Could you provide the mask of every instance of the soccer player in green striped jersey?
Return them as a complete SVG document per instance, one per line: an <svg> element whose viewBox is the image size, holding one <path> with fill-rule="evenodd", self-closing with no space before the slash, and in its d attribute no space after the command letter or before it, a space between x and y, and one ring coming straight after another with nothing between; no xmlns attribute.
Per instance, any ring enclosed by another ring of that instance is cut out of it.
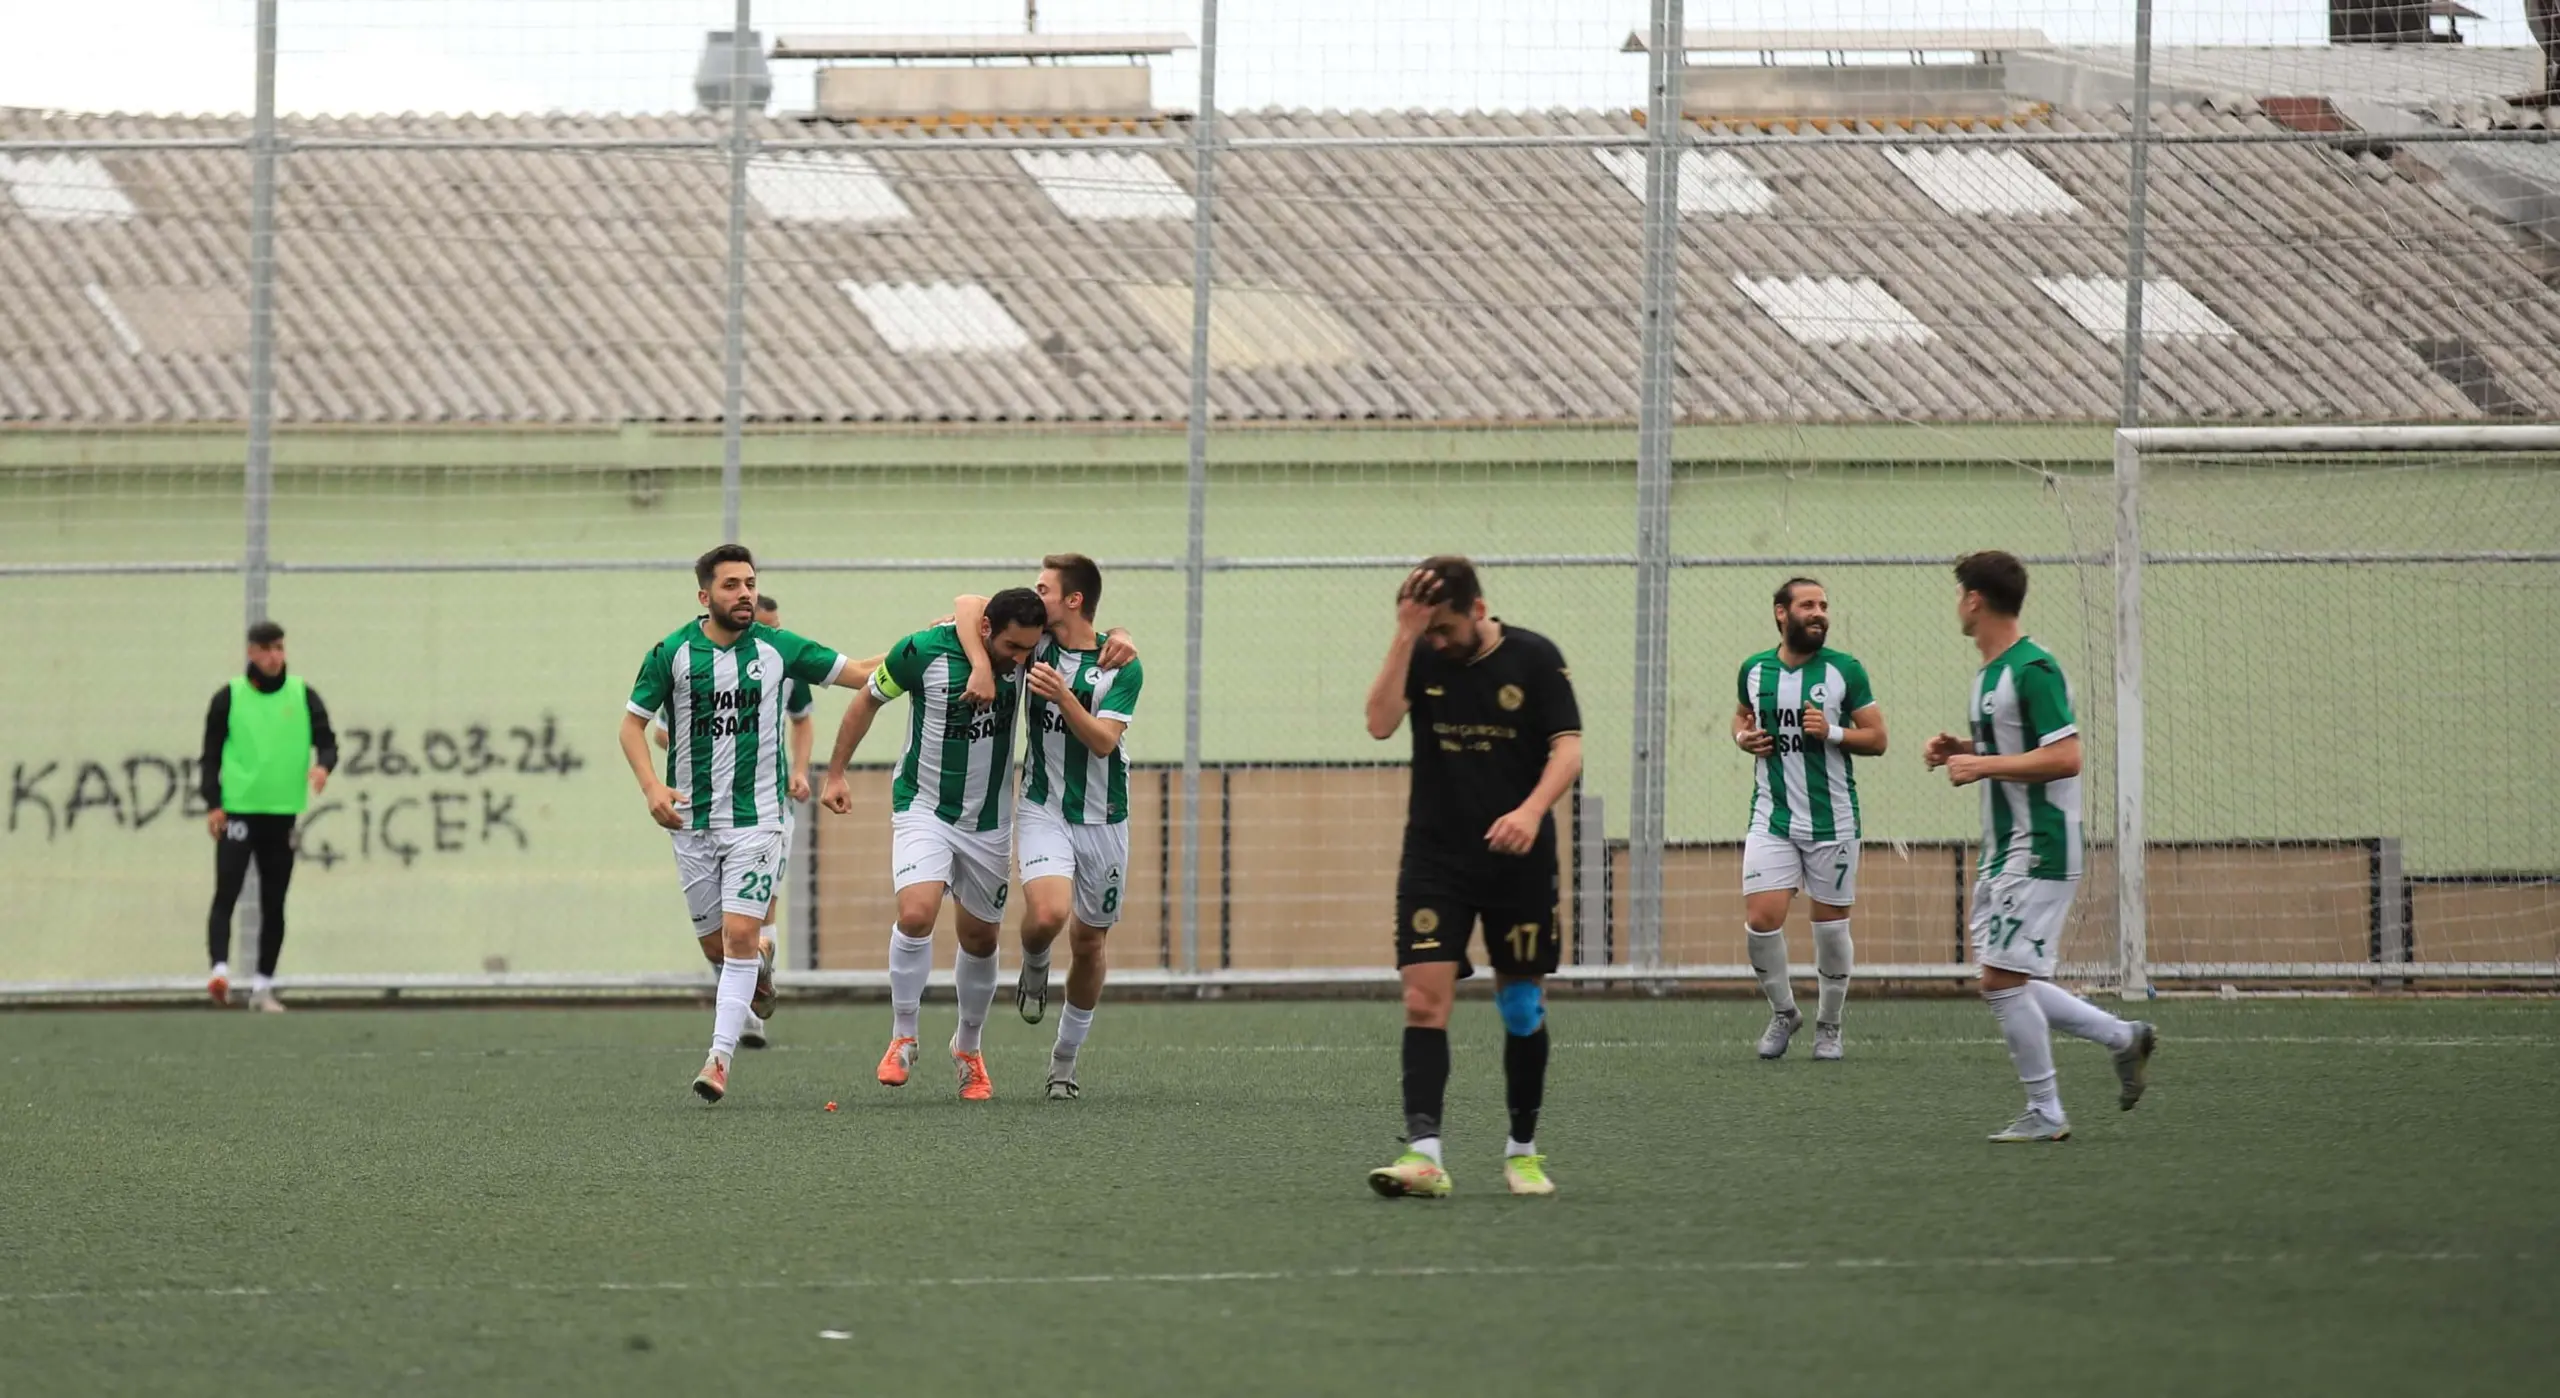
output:
<svg viewBox="0 0 2560 1398"><path fill-rule="evenodd" d="M917 1056L921 997L931 970L931 936L947 889L956 904L959 949L954 968L960 1022L950 1047L963 1100L988 1101L993 1095L981 1048L981 1031L995 992L997 939L1008 888L1009 825L1005 803L1014 717L1022 689L1021 668L1041 638L1046 612L1038 595L1026 587L995 593L975 625L996 679L994 702L982 711L967 695L973 665L960 638L961 621L938 623L898 640L848 707L836 739L821 800L839 815L852 809L846 768L879 711L896 698L911 698L905 746L892 778L893 877L899 905L889 951L894 1033L876 1074L885 1086L904 1086Z"/></svg>
<svg viewBox="0 0 2560 1398"><path fill-rule="evenodd" d="M809 769L814 737L814 691L808 683L794 678L786 681L784 708L788 725L788 745L786 827L792 823L798 807L812 796ZM766 909L759 935L760 959L769 968L775 964L777 944L775 928L785 893L779 888ZM742 1048L761 1049L769 1046L768 1026L752 1009L746 1019L738 1042ZM760 591L755 602L759 625L779 630L783 624L776 597ZM660 709L651 722L652 741L661 749L669 747L670 737L665 708ZM703 942L704 954L716 974L724 958L720 948L709 938ZM866 675L870 667L863 664L859 672Z"/></svg>
<svg viewBox="0 0 2560 1398"><path fill-rule="evenodd" d="M693 1087L707 1102L725 1096L729 1066L748 1015L772 1013L771 965L760 951L759 933L787 855L787 763L784 738L787 682L855 684L862 679L837 651L756 621L757 586L753 556L744 546L726 543L701 555L695 570L704 614L662 639L643 662L626 705L619 743L654 819L671 832L681 881L696 934L707 954L717 945L721 963L711 1052ZM648 728L663 709L670 734L664 780L649 757Z"/></svg>
<svg viewBox="0 0 2560 1398"><path fill-rule="evenodd" d="M2055 1028L2109 1048L2120 1082L2119 1108L2130 1111L2144 1092L2156 1036L2153 1025L2119 1019L2051 983L2073 898L2083 872L2082 747L2068 683L2055 657L2023 633L2019 618L2027 592L2028 569L2012 554L1985 550L1956 561L1958 621L1984 660L1968 701L1970 737L1940 732L1924 748L1926 766L1945 769L1953 786L1980 785L1984 828L1972 898L1971 933L1985 999L1998 1021L2029 1100L2018 1118L1989 1139L2003 1143L2061 1141L2070 1134L2053 1063L2049 1031Z"/></svg>
<svg viewBox="0 0 2560 1398"><path fill-rule="evenodd" d="M1853 756L1882 756L1888 747L1885 722L1863 666L1851 655L1828 647L1828 593L1819 581L1801 576L1788 579L1773 595L1773 619L1781 644L1744 660L1737 676L1737 704L1732 721L1732 740L1755 759L1755 786L1745 838L1743 877L1748 957L1774 1013L1757 1046L1762 1059L1782 1058L1803 1021L1792 991L1784 925L1796 889L1809 892L1819 988L1814 1059L1834 1062L1843 1057L1841 1020L1853 965L1850 923L1860 852L1860 828Z"/></svg>

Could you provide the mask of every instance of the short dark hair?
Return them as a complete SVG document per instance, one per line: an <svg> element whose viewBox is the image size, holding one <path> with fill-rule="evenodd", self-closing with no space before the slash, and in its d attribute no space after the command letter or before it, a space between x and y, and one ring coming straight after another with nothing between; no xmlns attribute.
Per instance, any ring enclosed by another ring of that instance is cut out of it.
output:
<svg viewBox="0 0 2560 1398"><path fill-rule="evenodd" d="M2015 555L1999 550L1986 550L1968 554L1955 561L1954 574L1963 591L1978 593L1996 614L2014 617L2021 613L2028 590L2028 569Z"/></svg>
<svg viewBox="0 0 2560 1398"><path fill-rule="evenodd" d="M1461 555L1435 555L1422 560L1417 570L1432 574L1437 582L1427 589L1423 599L1435 606L1445 606L1462 612L1470 609L1483 595L1477 572L1471 560Z"/></svg>
<svg viewBox="0 0 2560 1398"><path fill-rule="evenodd" d="M261 620L247 627L247 643L254 646L269 646L282 641L286 634L285 629L279 624L271 620Z"/></svg>
<svg viewBox="0 0 2560 1398"><path fill-rule="evenodd" d="M985 616L991 627L998 631L1021 625L1043 630L1047 621L1046 605L1033 588L1013 587L996 592L987 602Z"/></svg>
<svg viewBox="0 0 2560 1398"><path fill-rule="evenodd" d="M1820 580L1807 576L1798 575L1788 579L1777 588L1773 596L1773 605L1781 608L1791 606L1795 590L1800 586L1809 585L1819 587L1823 586Z"/></svg>
<svg viewBox="0 0 2560 1398"><path fill-rule="evenodd" d="M1049 555L1042 560L1042 567L1059 573L1059 585L1065 595L1082 595L1083 601L1079 611L1087 621L1094 617L1102 591L1102 576L1098 565L1086 555L1069 552Z"/></svg>
<svg viewBox="0 0 2560 1398"><path fill-rule="evenodd" d="M752 569L754 565L753 555L746 546L734 543L726 543L708 550L697 559L695 569L698 585L706 590L711 586L720 565L727 563L745 563Z"/></svg>
<svg viewBox="0 0 2560 1398"><path fill-rule="evenodd" d="M773 595L760 592L757 601L757 609L760 614L778 614L779 608L778 601Z"/></svg>

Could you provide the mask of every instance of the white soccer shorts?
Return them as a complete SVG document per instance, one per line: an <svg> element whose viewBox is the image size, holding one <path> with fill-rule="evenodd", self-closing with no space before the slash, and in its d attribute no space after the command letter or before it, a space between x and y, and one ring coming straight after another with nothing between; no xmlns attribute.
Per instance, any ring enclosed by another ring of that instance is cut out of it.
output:
<svg viewBox="0 0 2560 1398"><path fill-rule="evenodd" d="M2014 874L2003 874L1976 883L1970 931L1977 963L2040 978L2050 978L2056 968L2078 882L2040 879Z"/></svg>
<svg viewBox="0 0 2560 1398"><path fill-rule="evenodd" d="M1009 891L1010 832L1002 827L987 831L964 830L947 823L928 810L893 812L893 886L899 890L921 883L942 882L963 911L984 923L1000 924Z"/></svg>
<svg viewBox="0 0 2560 1398"><path fill-rule="evenodd" d="M1024 884L1043 878L1069 877L1073 878L1073 915L1086 926L1107 930L1119 920L1128 850L1128 831L1124 822L1099 825L1069 823L1051 807L1025 802L1019 807L1017 849Z"/></svg>
<svg viewBox="0 0 2560 1398"><path fill-rule="evenodd" d="M1745 836L1743 863L1743 893L1748 896L1768 891L1802 889L1815 901L1831 906L1848 907L1855 903L1861 844L1856 840L1814 841L1754 832Z"/></svg>
<svg viewBox="0 0 2560 1398"><path fill-rule="evenodd" d="M763 920L785 875L790 833L781 827L748 829L684 830L671 832L680 880L696 936L706 936L720 931L724 913L740 913Z"/></svg>

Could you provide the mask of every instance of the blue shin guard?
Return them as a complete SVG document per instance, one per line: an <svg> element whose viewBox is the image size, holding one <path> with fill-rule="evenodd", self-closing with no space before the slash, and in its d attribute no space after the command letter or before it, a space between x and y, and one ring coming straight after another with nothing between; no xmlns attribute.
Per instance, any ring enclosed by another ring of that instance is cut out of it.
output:
<svg viewBox="0 0 2560 1398"><path fill-rule="evenodd" d="M1515 1037L1526 1037L1536 1034L1543 1025L1543 989L1539 984L1529 981L1513 981L1500 986L1495 996L1497 1008L1507 1033Z"/></svg>

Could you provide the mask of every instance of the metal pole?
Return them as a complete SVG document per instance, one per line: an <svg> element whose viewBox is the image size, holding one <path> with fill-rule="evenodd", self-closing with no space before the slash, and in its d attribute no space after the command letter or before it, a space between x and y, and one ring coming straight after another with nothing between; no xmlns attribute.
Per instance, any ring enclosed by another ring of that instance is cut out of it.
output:
<svg viewBox="0 0 2560 1398"><path fill-rule="evenodd" d="M256 15L253 131L250 148L252 187L249 263L250 294L248 439L244 486L244 613L249 625L267 618L269 609L274 383L274 247L277 159L275 81L277 50L277 0L259 0ZM235 908L235 950L245 968L258 965L263 886L253 871Z"/></svg>
<svg viewBox="0 0 2560 1398"><path fill-rule="evenodd" d="M2137 0L2130 156L2129 210L2126 240L2126 285L2119 427L2132 428L2140 425L2140 395L2142 379L2149 148L2151 141L2149 109L2152 87L2152 0Z"/></svg>
<svg viewBox="0 0 2560 1398"><path fill-rule="evenodd" d="M2147 846L2144 824L2145 713L2143 680L2142 591L2143 559L2140 534L2140 497L2141 451L2127 432L2118 432L2114 454L2115 513L2116 643L2114 653L2117 895L2120 989L2128 999L2147 992Z"/></svg>
<svg viewBox="0 0 2560 1398"><path fill-rule="evenodd" d="M1652 8L1641 327L1641 373L1637 476L1635 637L1629 867L1630 957L1636 967L1658 966L1661 960L1667 730L1669 586L1671 569L1670 492L1676 323L1679 163L1683 152L1681 84L1685 59L1682 0L1654 0Z"/></svg>
<svg viewBox="0 0 2560 1398"><path fill-rule="evenodd" d="M1215 259L1215 151L1218 0L1201 0L1199 97L1193 132L1195 192L1192 329L1187 454L1188 521L1185 564L1185 642L1186 664L1183 766L1181 777L1181 922L1184 971L1200 971L1200 821L1206 552L1205 547L1210 361L1210 301Z"/></svg>
<svg viewBox="0 0 2560 1398"><path fill-rule="evenodd" d="M741 528L744 359L743 341L746 281L745 214L751 136L744 53L750 41L752 0L736 0L730 51L730 109L726 297L723 344L724 361L722 463L723 541L738 542Z"/></svg>
<svg viewBox="0 0 2560 1398"><path fill-rule="evenodd" d="M249 259L250 296L248 437L245 482L245 611L248 624L265 619L268 609L274 379L274 249L277 153L276 144L275 73L277 46L277 0L259 0L256 16L255 101L251 147L252 198Z"/></svg>
<svg viewBox="0 0 2560 1398"><path fill-rule="evenodd" d="M2143 824L2143 765L2145 750L2141 616L2142 559L2139 523L2140 448L2123 434L2139 427L2141 408L2153 22L2153 0L2137 0L2129 187L2119 433L2115 450L2116 519L2114 577L2116 593L2115 682L2115 744L2117 884L2120 983L2124 996L2139 996L2147 990L2147 852Z"/></svg>

